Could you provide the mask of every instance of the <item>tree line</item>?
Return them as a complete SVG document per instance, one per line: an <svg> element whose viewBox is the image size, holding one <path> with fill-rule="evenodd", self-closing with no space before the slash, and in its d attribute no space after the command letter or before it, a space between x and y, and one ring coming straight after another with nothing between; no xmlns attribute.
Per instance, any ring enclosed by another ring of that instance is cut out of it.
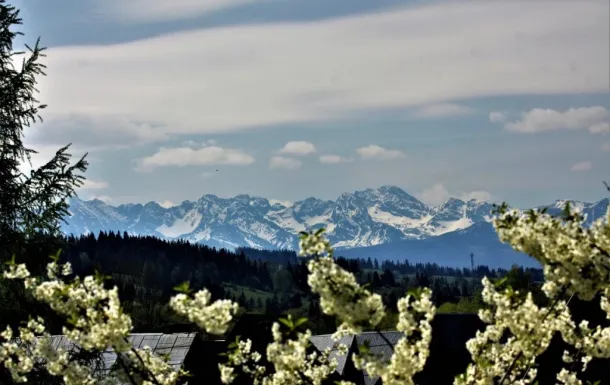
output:
<svg viewBox="0 0 610 385"><path fill-rule="evenodd" d="M59 257L61 262L70 262L75 276L82 277L97 273L107 276L107 287L117 286L126 311L131 314L136 330L145 332L184 322L170 311L167 305L169 298L176 293L174 288L187 281L194 290L207 288L215 299L226 298L238 302L245 312L279 315L289 310L309 318L314 330L322 331L335 325L326 325L320 311L317 297L312 294L307 283L306 260L287 250L263 250L239 248L232 252L182 240L165 240L150 236L130 235L126 232L102 232L98 234L56 236L51 243L61 250ZM413 288L426 287L433 289L433 300L437 306L444 306L448 312L474 312L482 305L478 280L471 280L472 273L467 269L454 269L431 264L411 264L407 261L385 261L380 263L375 259L349 259L338 257L337 264L353 273L361 284L365 284L382 296L391 311L395 311L396 300ZM21 299L23 293L16 292L9 282L0 281L0 322L16 326L34 304ZM49 256L34 250L24 256L35 272L41 276L45 272L35 267L45 266ZM521 277L523 287L535 287L535 275L528 269L515 268L513 275ZM495 278L508 275L509 271L479 266L475 273Z"/></svg>

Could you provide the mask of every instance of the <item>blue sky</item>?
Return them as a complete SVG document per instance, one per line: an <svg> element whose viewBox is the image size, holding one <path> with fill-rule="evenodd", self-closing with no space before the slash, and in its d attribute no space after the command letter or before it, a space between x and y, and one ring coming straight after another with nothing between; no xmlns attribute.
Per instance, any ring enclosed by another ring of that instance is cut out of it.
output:
<svg viewBox="0 0 610 385"><path fill-rule="evenodd" d="M605 197L602 180L610 180L610 4L605 0L499 1L231 0L61 0L13 0L22 11L24 37L20 42L33 42L39 35L47 51L48 76L40 81L40 99L49 105L43 122L26 131L26 142L41 153L35 160L38 165L60 146L72 141L75 155L90 152L89 182L78 193L83 199L98 197L113 204L151 201L179 203L209 193L227 197L243 193L284 200L296 200L311 196L332 199L345 192L394 183L429 204L440 204L450 196L508 201L519 208L548 203L563 197L591 201Z"/></svg>

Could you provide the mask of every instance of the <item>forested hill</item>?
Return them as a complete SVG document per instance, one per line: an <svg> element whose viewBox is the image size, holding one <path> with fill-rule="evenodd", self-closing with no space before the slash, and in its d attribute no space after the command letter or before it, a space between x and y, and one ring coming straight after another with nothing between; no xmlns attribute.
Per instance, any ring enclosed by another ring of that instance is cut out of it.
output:
<svg viewBox="0 0 610 385"><path fill-rule="evenodd" d="M148 332L168 325L184 323L184 319L173 316L167 305L177 286L188 280L193 291L206 287L215 299L226 298L239 302L244 311L273 315L288 311L294 311L312 320L311 328L319 332L334 330L334 321L325 318L321 314L317 297L311 293L307 284L307 268L304 260L298 258L293 251L270 251L242 248L232 252L181 240L169 241L149 236L131 236L126 233L100 232L97 237L92 234L77 237L69 236L58 240L62 250L60 260L72 263L74 273L79 276L91 275L98 271L109 277L108 285L117 286L126 311L131 314L137 330ZM394 262L371 259L347 259L339 257L337 263L354 274L360 283L368 283L370 288L381 295L387 304L393 304L411 288L425 286L433 288L435 303L453 311L472 312L481 304L473 302L477 284L482 276L495 277L504 276L508 271L478 266L473 275L470 270L444 267L434 264L411 264L407 261ZM27 311L0 279L0 318L8 322L19 319L19 312ZM38 272L51 259L33 252L26 260ZM541 279L540 270L520 270L526 286Z"/></svg>
<svg viewBox="0 0 610 385"><path fill-rule="evenodd" d="M243 254L251 259L282 264L293 263L298 263L298 257L296 252L288 249L274 250L257 249L248 247L239 247L234 251L239 254Z"/></svg>
<svg viewBox="0 0 610 385"><path fill-rule="evenodd" d="M108 274L115 273L131 275L143 274L150 275L166 275L165 280L170 284L184 282L188 277L194 285L208 283L235 282L244 283L243 276L254 276L264 283L269 281L265 276L278 269L279 265L298 264L302 261L293 250L265 250L243 247L238 248L234 251L216 248L181 240L170 241L150 236L136 236L112 232L101 232L97 235L67 236L63 241L62 257L71 262L75 271L84 274L91 273L96 267ZM408 260L380 262L375 258L344 259L339 251L340 264L357 265L359 269L370 270L390 270L396 273L407 274L423 273L429 276L442 276L470 278L474 276L470 269L441 266L435 263L419 263L411 264ZM504 276L508 270L500 268L495 269L480 265L475 268L474 277L493 276ZM541 269L526 268L536 280L542 280ZM252 284L252 280L245 281Z"/></svg>

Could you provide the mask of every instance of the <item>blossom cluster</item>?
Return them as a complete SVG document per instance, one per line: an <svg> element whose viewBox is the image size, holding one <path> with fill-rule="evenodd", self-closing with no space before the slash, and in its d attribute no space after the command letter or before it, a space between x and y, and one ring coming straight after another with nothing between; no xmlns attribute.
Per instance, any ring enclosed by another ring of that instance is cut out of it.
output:
<svg viewBox="0 0 610 385"><path fill-rule="evenodd" d="M302 237L300 254L319 256L308 263L309 273L308 282L313 292L319 294L322 311L328 315L334 315L342 322L333 337L337 339L345 335L360 333L363 326L376 327L386 315L381 297L368 291L358 284L354 275L338 266L332 258L333 252L328 240L324 239L322 230ZM422 370L428 357L432 331L431 323L436 310L431 300L431 290L425 289L415 296L410 294L398 301L399 318L397 329L405 334L397 343L389 362L383 362L380 358L370 354L355 354L353 358L355 367L366 370L372 377L381 377L384 384L394 385L403 384L413 384L413 375ZM416 330L420 336L416 339L412 338Z"/></svg>
<svg viewBox="0 0 610 385"><path fill-rule="evenodd" d="M347 346L337 343L320 353L313 351L308 354L308 348L310 344L311 331L297 332L291 316L289 315L286 323L292 327L286 332L282 332L280 323L275 322L272 327L273 342L268 345L266 351L266 359L273 367L273 371L268 373L265 367L259 364L261 357L259 353L251 351L251 341L238 341L233 352L229 356L227 364L220 364L221 379L224 384L230 384L236 377L236 369L240 369L243 373L251 376L255 385L297 385L306 384L321 385L324 380L335 371L337 364L336 358L330 356L333 350L340 354L347 354ZM296 338L291 338L290 334L296 333Z"/></svg>
<svg viewBox="0 0 610 385"><path fill-rule="evenodd" d="M501 383L532 384L536 377L535 359L547 349L554 334L558 331L565 341L575 348L582 364L581 370L585 371L588 363L593 357L610 358L610 327L589 328L586 319L576 326L564 295L576 295L588 301L597 295L601 297L601 308L610 320L610 307L608 299L610 292L610 229L609 224L610 212L587 229L584 225L585 217L568 210L564 217L554 217L539 211L525 213L500 207L500 214L493 222L501 240L510 244L516 250L528 253L542 263L545 276L544 292L552 303L547 307L537 307L530 292L522 299L509 288L499 293L489 279L483 278L483 300L492 308L479 311L480 319L489 324L486 329L467 342L467 347L473 358L474 364L470 365L465 373L456 379L456 385L467 384L495 384L498 379ZM557 380L563 384L580 384L577 374L564 368L557 374ZM575 355L566 351L563 358L566 363L575 361ZM505 335L509 336L504 343L500 341Z"/></svg>
<svg viewBox="0 0 610 385"><path fill-rule="evenodd" d="M429 346L432 336L431 322L435 314L436 310L431 300L431 292L428 288L414 295L410 294L399 300L397 304L399 315L396 329L404 333L395 346L393 353L389 361L384 361L370 354L354 354L353 359L356 367L365 370L371 377L381 377L383 384L391 385L401 385L414 384L413 377L416 373L422 371L429 355ZM417 332L419 337L415 338Z"/></svg>
<svg viewBox="0 0 610 385"><path fill-rule="evenodd" d="M220 300L210 303L211 299L211 295L208 290L204 289L195 294L194 298L190 298L187 294L181 293L175 296L170 299L170 307L177 313L187 317L190 321L195 323L204 330L213 334L221 334L225 333L231 320L239 308L238 304L228 300Z"/></svg>
<svg viewBox="0 0 610 385"><path fill-rule="evenodd" d="M265 367L259 364L261 357L260 353L252 351L252 341L248 339L245 341L238 340L234 345L234 349L227 355L228 359L227 364L219 364L219 368L221 377L221 382L225 384L229 384L233 382L237 376L236 369L240 370L247 375L252 377L255 385L260 384L262 378L266 371Z"/></svg>
<svg viewBox="0 0 610 385"><path fill-rule="evenodd" d="M590 300L601 291L610 289L610 227L608 223L610 219L610 209L604 217L596 221L589 227L584 226L587 217L576 212L568 212L565 217L554 217L540 211L532 210L524 214L518 210L509 210L503 206L500 210L500 214L494 221L494 226L501 240L511 245L515 250L523 252L535 258L542 264L545 277L543 289L549 298L554 298L563 290L568 294L575 294L584 300Z"/></svg>
<svg viewBox="0 0 610 385"><path fill-rule="evenodd" d="M48 305L59 314L65 316L70 326L63 326L63 333L82 349L89 350L105 350L107 346L115 346L119 351L126 350L125 338L131 329L131 319L121 311L117 288L106 290L100 280L90 276L82 280L77 278L68 284L57 276L67 276L72 273L69 263L61 267L55 262L50 262L47 267L47 275L50 280L42 282L31 276L25 265L9 264L8 270L3 273L4 279L22 279L26 288L31 292L34 298ZM43 318L29 320L25 327L19 327L19 337L14 340L13 331L9 326L1 335L3 341L0 347L0 359L16 381L23 382L27 380L27 375L34 367L34 362L45 362L50 375L61 376L66 384L96 384L96 377L90 369L70 359L70 351L62 347L51 348L51 335L46 331Z"/></svg>
<svg viewBox="0 0 610 385"><path fill-rule="evenodd" d="M132 325L130 317L122 311L117 286L107 290L101 277L88 276L83 279L76 277L69 283L64 279L73 273L69 263L60 266L57 262L53 261L47 265L47 281L32 277L25 264L10 263L3 273L4 279L23 280L24 286L37 300L48 305L67 320L67 326L62 327L62 332L79 349L91 352L103 352L111 348L116 354L120 369L107 373L94 373L93 368L82 365L70 358L70 351L62 347L51 347L51 335L46 330L43 319L30 320L26 326L19 328L19 335L15 336L10 326L0 336L0 360L18 383L27 381L27 374L32 371L35 362L44 362L49 375L62 376L65 384L90 384L107 383L111 376L118 380L146 385L174 385L185 372L176 370L163 359L153 354L148 348L138 349L132 347L128 340ZM210 293L206 290L196 292L193 299L182 293L171 299L170 304L175 311L186 316L208 332L219 334L224 333L238 305L224 299L210 304Z"/></svg>
<svg viewBox="0 0 610 385"><path fill-rule="evenodd" d="M385 311L381 296L373 293L359 285L354 275L346 271L336 264L333 259L333 250L328 241L323 236L323 232L319 231L302 237L300 243L300 255L312 255L317 257L308 262L308 284L313 292L320 296L320 307L325 314L338 317L342 322L334 336L336 340L345 335L358 333L366 326L376 327L383 319L385 315Z"/></svg>

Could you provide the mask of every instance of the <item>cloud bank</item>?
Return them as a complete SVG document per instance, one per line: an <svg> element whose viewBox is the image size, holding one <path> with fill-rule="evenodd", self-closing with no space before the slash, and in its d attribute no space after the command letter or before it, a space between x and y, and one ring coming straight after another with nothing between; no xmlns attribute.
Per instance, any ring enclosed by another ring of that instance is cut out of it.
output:
<svg viewBox="0 0 610 385"><path fill-rule="evenodd" d="M291 141L286 143L284 147L280 150L280 153L298 155L306 155L311 154L316 152L316 148L312 143L304 141Z"/></svg>
<svg viewBox="0 0 610 385"><path fill-rule="evenodd" d="M457 111L447 108L457 101L494 95L522 95L608 92L610 62L607 1L541 1L499 2L437 2L379 13L336 18L313 23L295 22L242 25L188 31L115 45L53 47L47 51L48 77L40 80L41 100L50 104L46 114L61 122L83 119L95 127L82 131L101 135L109 127L115 131L104 140L128 144L180 134L206 134L257 128L266 125L345 119L355 112L391 108L413 108L429 106L425 114L436 115ZM145 0L117 1L113 4L131 19L150 20L169 11L161 0L138 7ZM199 2L182 0L179 7L172 3L178 13L194 13L230 4L226 1ZM50 128L44 142L74 129L63 123ZM517 127L531 128L528 119ZM105 120L116 121L116 124L95 124Z"/></svg>
<svg viewBox="0 0 610 385"><path fill-rule="evenodd" d="M610 117L610 113L606 108L599 106L592 107L572 108L563 111L559 111L551 109L544 109L536 108L522 114L522 119L509 123L505 125L506 130L524 133L534 133L558 130L588 130L592 133L601 133L610 131L609 125L607 121Z"/></svg>
<svg viewBox="0 0 610 385"><path fill-rule="evenodd" d="M215 146L211 146L198 149L194 149L190 147L162 148L152 155L142 158L137 161L136 171L145 172L151 171L156 168L172 166L176 167L189 166L231 165L240 166L250 165L255 162L254 157L238 149L232 149Z"/></svg>

